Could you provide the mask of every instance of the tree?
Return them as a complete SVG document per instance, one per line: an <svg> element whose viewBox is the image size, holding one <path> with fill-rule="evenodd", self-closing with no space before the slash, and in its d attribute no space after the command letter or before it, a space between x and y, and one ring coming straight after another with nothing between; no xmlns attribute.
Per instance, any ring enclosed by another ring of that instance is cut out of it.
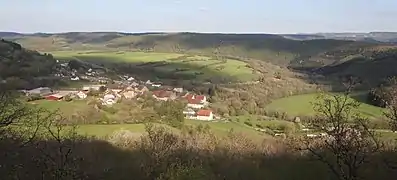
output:
<svg viewBox="0 0 397 180"><path fill-rule="evenodd" d="M161 102L159 105L155 106L155 110L159 115L161 118L161 120L168 124L172 125L171 126L179 128L183 126L185 116L184 118L183 110L185 106L184 103L176 101L163 101L165 102Z"/></svg>
<svg viewBox="0 0 397 180"><path fill-rule="evenodd" d="M304 145L300 147L300 149L308 152L320 161L327 165L328 167L339 180L356 180L360 178L360 170L368 161L371 155L372 155L380 150L380 144L374 132L367 126L367 119L360 117L356 110L360 105L360 103L350 98L350 93L353 86L349 86L344 94L322 94L318 97L318 101L314 103L314 108L318 115L310 122L315 131L320 131L326 134L315 139L304 137L303 139Z"/></svg>
<svg viewBox="0 0 397 180"><path fill-rule="evenodd" d="M389 123L390 129L394 132L396 132L397 130L397 79L396 77L392 77L387 80L388 87L379 89L380 92L378 92L388 98L382 99L382 103L384 104L388 111L384 112L384 116L388 118L389 119Z"/></svg>

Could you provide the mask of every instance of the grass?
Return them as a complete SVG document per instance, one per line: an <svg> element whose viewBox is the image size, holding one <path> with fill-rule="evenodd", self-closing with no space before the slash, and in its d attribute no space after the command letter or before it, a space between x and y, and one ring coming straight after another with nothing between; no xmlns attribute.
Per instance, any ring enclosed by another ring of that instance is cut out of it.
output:
<svg viewBox="0 0 397 180"><path fill-rule="evenodd" d="M232 122L226 122L222 121L216 122L212 122L193 120L186 120L184 124L196 126L200 125L209 125L209 126L214 133L221 136L226 135L231 131L239 133L244 134L255 139L258 138L262 138L266 135L264 135L256 131L251 128L244 125L240 123Z"/></svg>
<svg viewBox="0 0 397 180"><path fill-rule="evenodd" d="M80 110L84 110L84 108L88 106L86 100L76 100L68 102L66 101L55 101L43 100L39 100L37 101L31 102L31 104L34 104L41 108L48 109L46 110L53 111L58 111L65 115L71 115L77 110L82 111Z"/></svg>
<svg viewBox="0 0 397 180"><path fill-rule="evenodd" d="M114 132L121 129L128 130L134 132L141 133L145 132L145 128L144 124L108 124L104 125L100 124L90 124L88 125L78 125L77 132L83 135L103 137L111 135ZM241 123L231 122L212 122L192 120L186 120L185 123L187 125L197 126L201 124L202 126L209 125L211 129L215 134L220 135L227 135L229 131L233 130L235 132L242 133L254 138L259 138L264 136L249 127L248 127ZM57 101L40 100L32 102L39 107L52 111L59 111L64 115L69 116L73 114L77 110L81 111L83 109L88 106L86 100L77 100L69 102L63 101Z"/></svg>
<svg viewBox="0 0 397 180"><path fill-rule="evenodd" d="M301 115L314 115L315 113L312 103L316 101L316 96L319 94L306 94L302 95L299 95L287 97L275 100L268 105L267 104L266 109L274 111L286 112L290 115L298 116ZM363 103L358 107L358 112L365 117L374 118L381 117L383 114L384 109L364 103ZM360 94L352 97L354 98L358 97L360 102L362 99L362 94Z"/></svg>
<svg viewBox="0 0 397 180"><path fill-rule="evenodd" d="M251 80L257 77L257 75L253 74L251 68L246 67L246 63L241 61L229 59L223 61L204 56L179 54L175 53L133 52L100 51L53 51L55 52L48 52L52 54L57 58L64 59L71 59L76 58L80 60L95 62L131 63L163 62L166 62L160 66L156 66L155 69L162 72L188 74L195 75L197 79L207 79L213 77L222 76L231 77L238 80L243 81Z"/></svg>

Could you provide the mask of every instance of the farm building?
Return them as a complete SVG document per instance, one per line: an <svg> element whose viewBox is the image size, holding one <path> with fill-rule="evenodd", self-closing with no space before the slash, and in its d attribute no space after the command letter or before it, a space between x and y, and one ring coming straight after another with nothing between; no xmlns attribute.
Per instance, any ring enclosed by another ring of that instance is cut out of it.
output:
<svg viewBox="0 0 397 180"><path fill-rule="evenodd" d="M66 96L78 93L75 91L61 91L57 92L57 93L46 96L45 99L50 100L61 100Z"/></svg>
<svg viewBox="0 0 397 180"><path fill-rule="evenodd" d="M38 88L26 91L26 94L29 95L36 95L45 96L53 93L53 90L51 88L47 87L40 87Z"/></svg>
<svg viewBox="0 0 397 180"><path fill-rule="evenodd" d="M56 101L60 100L65 96L58 94L51 94L53 95L49 95L44 98L47 100L52 100Z"/></svg>
<svg viewBox="0 0 397 180"><path fill-rule="evenodd" d="M202 109L198 111L196 115L197 115L196 118L197 120L210 121L214 119L214 116L212 111L210 110L204 110Z"/></svg>

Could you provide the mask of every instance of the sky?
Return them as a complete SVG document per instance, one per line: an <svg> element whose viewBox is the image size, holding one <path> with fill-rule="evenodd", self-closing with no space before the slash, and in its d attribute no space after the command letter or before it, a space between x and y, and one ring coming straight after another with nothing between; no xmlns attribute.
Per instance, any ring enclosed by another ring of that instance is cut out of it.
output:
<svg viewBox="0 0 397 180"><path fill-rule="evenodd" d="M9 31L25 33L44 32L51 33L55 32L100 31L141 32L211 32L234 33L305 33L328 32L360 32L383 31L397 31L397 0L0 0L0 31Z"/></svg>

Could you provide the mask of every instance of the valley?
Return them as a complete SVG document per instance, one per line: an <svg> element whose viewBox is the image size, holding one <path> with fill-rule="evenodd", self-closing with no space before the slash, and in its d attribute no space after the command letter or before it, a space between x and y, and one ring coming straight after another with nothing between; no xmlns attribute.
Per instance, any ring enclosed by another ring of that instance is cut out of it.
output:
<svg viewBox="0 0 397 180"><path fill-rule="evenodd" d="M394 67L397 47L388 43L329 39L293 40L279 35L257 34L209 34L191 33L161 34L87 33L37 34L30 35L18 34L9 34L5 36L0 47L2 58L0 62L0 74L2 86L20 92L19 97L30 108L52 114L59 124L50 124L40 128L39 135L43 138L55 137L53 131L61 129L69 136L74 137L88 138L109 143L118 148L146 148L164 145L165 149L174 146L166 143L174 143L186 152L206 150L212 152L221 151L236 152L245 157L245 152L277 153L281 151L296 151L289 146L299 147L335 135L331 129L339 127L327 121L321 122L324 115L312 105L318 103L332 113L324 120L332 120L334 114L342 119L342 125L349 129L362 119L366 120L363 131L371 132L382 142L390 142L397 138L390 120L384 113L390 112L390 106L378 107L370 100L369 92L380 87L386 78L397 75ZM350 80L357 80L357 86L344 98L344 89ZM335 99L318 98L321 93L335 95ZM50 94L34 93L46 88L51 89ZM305 159L300 162L311 167L317 167ZM296 174L310 178L304 169ZM134 158L143 158L140 151ZM25 130L16 128L15 132L22 132ZM329 173L323 171L324 178ZM281 177L279 172L274 176ZM350 113L346 115L338 111ZM292 162L291 167L297 167Z"/></svg>

